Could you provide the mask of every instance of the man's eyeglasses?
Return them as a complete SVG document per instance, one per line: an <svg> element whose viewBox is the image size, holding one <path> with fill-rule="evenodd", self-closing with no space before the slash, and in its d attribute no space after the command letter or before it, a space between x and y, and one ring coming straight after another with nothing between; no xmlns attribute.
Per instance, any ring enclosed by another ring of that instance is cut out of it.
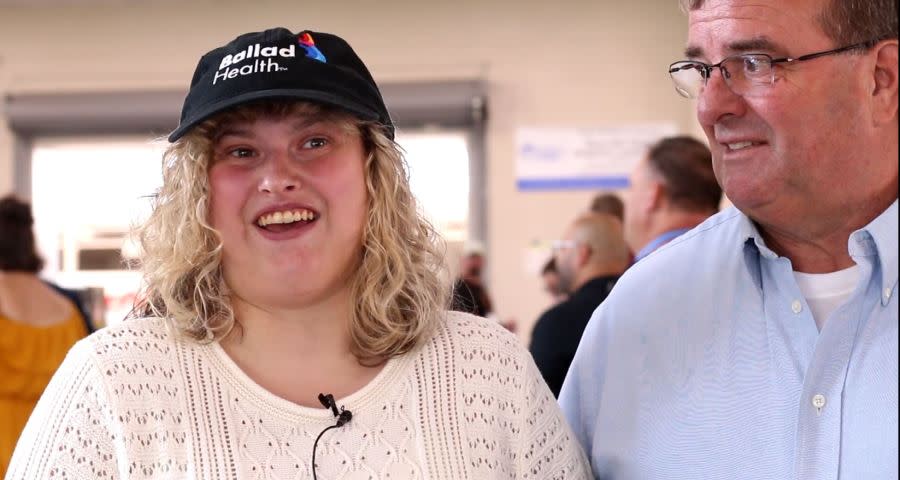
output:
<svg viewBox="0 0 900 480"><path fill-rule="evenodd" d="M579 244L573 240L557 240L552 243L551 248L554 253L558 252L562 250L574 248Z"/></svg>
<svg viewBox="0 0 900 480"><path fill-rule="evenodd" d="M733 93L740 95L751 93L761 87L766 87L774 83L775 75L774 65L782 63L788 63L800 62L862 48L871 48L880 40L873 40L834 49L795 57L772 58L769 54L753 53L730 56L715 64L707 64L703 62L689 60L672 63L669 67L669 73L674 83L676 91L682 96L688 98L697 98L707 83L714 69L719 69L726 84Z"/></svg>

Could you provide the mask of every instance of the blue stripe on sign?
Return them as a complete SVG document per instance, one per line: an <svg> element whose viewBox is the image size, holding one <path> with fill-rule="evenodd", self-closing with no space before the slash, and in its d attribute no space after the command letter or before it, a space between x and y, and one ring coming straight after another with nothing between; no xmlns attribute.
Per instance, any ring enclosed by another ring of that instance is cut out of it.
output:
<svg viewBox="0 0 900 480"><path fill-rule="evenodd" d="M587 189L605 188L609 189L616 188L625 188L629 186L629 181L627 176L623 175L619 176L585 177L565 177L555 178L521 179L517 180L517 188L524 191L547 190L564 190Z"/></svg>

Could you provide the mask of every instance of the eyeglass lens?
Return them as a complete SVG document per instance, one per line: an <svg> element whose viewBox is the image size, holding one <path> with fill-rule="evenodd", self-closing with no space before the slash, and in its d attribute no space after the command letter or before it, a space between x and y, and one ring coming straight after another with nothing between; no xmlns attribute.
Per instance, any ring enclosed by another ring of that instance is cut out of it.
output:
<svg viewBox="0 0 900 480"><path fill-rule="evenodd" d="M751 92L754 87L772 84L773 76L771 59L768 55L760 54L747 54L727 58L716 65L709 65L699 62L689 61L677 62L670 67L670 74L675 84L678 93L689 98L696 98L704 87L715 69L719 69L728 87L734 92L740 94L745 94Z"/></svg>

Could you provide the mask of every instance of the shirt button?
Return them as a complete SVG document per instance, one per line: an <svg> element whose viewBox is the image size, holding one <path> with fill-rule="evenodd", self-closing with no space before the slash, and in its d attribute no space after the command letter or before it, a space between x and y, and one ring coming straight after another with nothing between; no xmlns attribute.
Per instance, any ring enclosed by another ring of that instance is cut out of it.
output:
<svg viewBox="0 0 900 480"><path fill-rule="evenodd" d="M826 399L824 395L820 394L817 394L812 397L812 405L817 409L817 414L821 414L821 412L826 403Z"/></svg>
<svg viewBox="0 0 900 480"><path fill-rule="evenodd" d="M885 288L883 291L883 296L885 300L891 299L890 298L892 293L892 289L890 288Z"/></svg>
<svg viewBox="0 0 900 480"><path fill-rule="evenodd" d="M803 309L802 304L799 300L794 300L791 305L791 309L795 314L799 314L802 310Z"/></svg>

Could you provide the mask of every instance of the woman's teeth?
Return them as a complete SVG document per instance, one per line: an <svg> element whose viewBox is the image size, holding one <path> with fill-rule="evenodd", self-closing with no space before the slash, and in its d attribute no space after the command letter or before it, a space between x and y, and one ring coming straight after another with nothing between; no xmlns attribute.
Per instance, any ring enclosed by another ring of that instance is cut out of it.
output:
<svg viewBox="0 0 900 480"><path fill-rule="evenodd" d="M738 150L749 147L756 144L755 142L747 141L743 142L731 143L727 144L729 149L732 150Z"/></svg>
<svg viewBox="0 0 900 480"><path fill-rule="evenodd" d="M261 227L273 224L287 224L302 221L313 221L316 217L315 213L304 209L299 210L289 210L270 213L262 216L257 220L257 224Z"/></svg>

